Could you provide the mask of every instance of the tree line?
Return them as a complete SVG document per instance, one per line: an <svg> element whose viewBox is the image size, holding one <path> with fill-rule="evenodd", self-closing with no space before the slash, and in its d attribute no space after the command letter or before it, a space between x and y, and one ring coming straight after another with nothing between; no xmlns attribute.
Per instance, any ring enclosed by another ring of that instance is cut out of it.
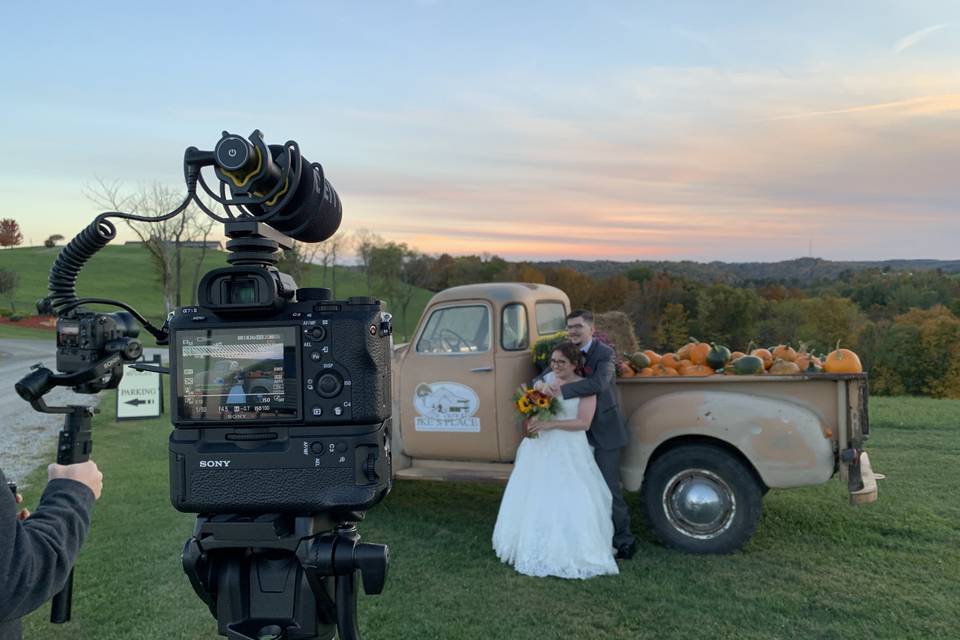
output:
<svg viewBox="0 0 960 640"><path fill-rule="evenodd" d="M426 255L402 243L386 242L370 233L355 247L370 289L389 300L394 310L405 317L410 299L417 288L437 291L463 284L516 281L548 284L562 289L570 298L572 306L600 312L618 310L629 315L641 346L663 352L676 350L691 338L724 344L733 349L788 344L825 354L839 345L856 350L870 376L872 393L883 395L919 395L960 398L960 276L937 270L916 271L873 268L843 271L833 280L818 279L803 287L796 280L730 283L721 281L711 283L642 266L633 266L615 274L597 278L569 266L511 262L494 255Z"/></svg>

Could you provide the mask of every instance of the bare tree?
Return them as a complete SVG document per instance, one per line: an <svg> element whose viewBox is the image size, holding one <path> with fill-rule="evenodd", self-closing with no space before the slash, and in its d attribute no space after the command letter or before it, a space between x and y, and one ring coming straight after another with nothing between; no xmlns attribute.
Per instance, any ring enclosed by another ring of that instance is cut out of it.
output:
<svg viewBox="0 0 960 640"><path fill-rule="evenodd" d="M0 294L8 300L12 313L16 315L15 300L16 294L19 283L19 275L12 271L4 269L0 269Z"/></svg>
<svg viewBox="0 0 960 640"><path fill-rule="evenodd" d="M183 246L185 242L202 237L206 240L212 230L214 222L198 211L194 206L190 206L181 214L171 219L159 222L125 221L129 228L135 233L149 253L157 269L157 275L161 288L166 312L181 304L181 288L183 269ZM85 190L87 197L100 208L131 213L142 216L156 218L168 213L180 205L183 199L182 193L158 182L128 193L124 192L119 181L109 183L97 177L96 185ZM195 283L199 278L202 254L193 274Z"/></svg>
<svg viewBox="0 0 960 640"><path fill-rule="evenodd" d="M353 242L353 246L356 251L367 281L367 290L369 294L373 289L374 272L371 268L376 249L384 245L384 240L380 235L368 229L361 228L354 231Z"/></svg>
<svg viewBox="0 0 960 640"><path fill-rule="evenodd" d="M348 251L352 243L350 237L344 233L333 235L320 245L320 262L322 266L322 274L323 286L327 287L328 275L329 271L331 284L330 288L336 298L336 268L339 256Z"/></svg>
<svg viewBox="0 0 960 640"><path fill-rule="evenodd" d="M198 301L197 298L198 284L200 277L207 248L208 239L210 236L217 221L204 214L193 214L193 218L189 226L192 231L192 239L199 240L201 245L199 258L195 264L191 289L191 305L196 305ZM214 203L207 201L205 203L208 208L214 209Z"/></svg>

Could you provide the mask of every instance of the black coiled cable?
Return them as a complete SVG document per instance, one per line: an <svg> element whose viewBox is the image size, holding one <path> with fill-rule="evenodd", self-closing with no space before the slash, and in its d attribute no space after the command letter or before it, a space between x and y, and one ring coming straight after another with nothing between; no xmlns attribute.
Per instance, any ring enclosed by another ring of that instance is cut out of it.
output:
<svg viewBox="0 0 960 640"><path fill-rule="evenodd" d="M111 241L116 235L116 227L112 222L99 215L95 220L70 241L61 251L51 269L49 280L49 295L38 303L38 311L42 314L59 314L67 307L72 307L77 300L75 288L79 272L88 260Z"/></svg>

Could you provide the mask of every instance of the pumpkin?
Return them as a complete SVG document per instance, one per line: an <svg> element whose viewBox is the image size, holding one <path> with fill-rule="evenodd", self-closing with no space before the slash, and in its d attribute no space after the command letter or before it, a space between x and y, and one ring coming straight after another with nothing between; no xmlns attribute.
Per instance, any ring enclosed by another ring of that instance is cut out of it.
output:
<svg viewBox="0 0 960 640"><path fill-rule="evenodd" d="M800 367L794 362L778 358L770 368L768 371L770 375L795 375L801 372Z"/></svg>
<svg viewBox="0 0 960 640"><path fill-rule="evenodd" d="M678 376L679 374L677 370L673 368L665 366L661 364L654 368L654 376L659 377L667 377Z"/></svg>
<svg viewBox="0 0 960 640"><path fill-rule="evenodd" d="M715 370L723 368L731 358L731 354L729 349L722 345L712 344L711 348L707 354L705 364Z"/></svg>
<svg viewBox="0 0 960 640"><path fill-rule="evenodd" d="M650 377L654 375L654 369L651 367L648 367L641 369L637 376L640 377Z"/></svg>
<svg viewBox="0 0 960 640"><path fill-rule="evenodd" d="M788 345L778 345L771 350L771 354L774 360L779 359L789 362L794 362L796 359L798 354L793 348Z"/></svg>
<svg viewBox="0 0 960 640"><path fill-rule="evenodd" d="M642 353L647 356L650 362L651 367L660 363L661 359L661 355L651 350L644 350Z"/></svg>
<svg viewBox="0 0 960 640"><path fill-rule="evenodd" d="M714 370L708 366L701 364L691 364L693 365L682 367L679 371L680 376L708 376L713 374Z"/></svg>
<svg viewBox="0 0 960 640"><path fill-rule="evenodd" d="M678 350L676 353L678 359L690 359L690 351L695 345L699 343L696 339L691 337L689 342Z"/></svg>
<svg viewBox="0 0 960 640"><path fill-rule="evenodd" d="M766 349L762 348L753 349L750 353L750 355L760 358L763 362L764 368L768 368L772 365L774 360L772 355L770 351Z"/></svg>
<svg viewBox="0 0 960 640"><path fill-rule="evenodd" d="M863 368L858 356L852 351L846 348L841 349L838 341L837 348L828 355L823 363L823 368L826 373L863 373Z"/></svg>
<svg viewBox="0 0 960 640"><path fill-rule="evenodd" d="M764 361L759 356L753 355L745 355L730 364L728 368L736 375L757 375L764 373Z"/></svg>
<svg viewBox="0 0 960 640"><path fill-rule="evenodd" d="M679 359L678 354L668 353L663 355L659 363L661 366L677 369L679 365Z"/></svg>
<svg viewBox="0 0 960 640"><path fill-rule="evenodd" d="M626 357L630 364L634 369L638 371L651 366L651 360L642 352L636 352Z"/></svg>
<svg viewBox="0 0 960 640"><path fill-rule="evenodd" d="M625 362L621 362L618 366L618 375L621 377L635 377L636 373L629 363Z"/></svg>
<svg viewBox="0 0 960 640"><path fill-rule="evenodd" d="M730 355L730 360L729 358L728 362L732 362L732 361L745 355L745 353L740 351L733 351Z"/></svg>
<svg viewBox="0 0 960 640"><path fill-rule="evenodd" d="M707 356L711 350L711 346L707 343L702 343L698 342L689 350L688 359L691 360L694 365L705 365L707 360Z"/></svg>
<svg viewBox="0 0 960 640"><path fill-rule="evenodd" d="M819 358L808 353L799 353L795 361L794 362L800 367L801 371L814 371L822 369L822 364Z"/></svg>

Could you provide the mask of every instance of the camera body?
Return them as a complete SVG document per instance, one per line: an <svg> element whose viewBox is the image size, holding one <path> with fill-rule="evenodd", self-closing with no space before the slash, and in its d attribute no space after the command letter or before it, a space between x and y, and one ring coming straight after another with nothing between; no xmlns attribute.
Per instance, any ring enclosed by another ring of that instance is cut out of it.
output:
<svg viewBox="0 0 960 640"><path fill-rule="evenodd" d="M292 280L268 266L239 266L211 271L201 283L198 299L204 306L179 308L169 322L172 421L175 427L169 441L171 502L177 510L198 513L347 513L366 510L381 500L391 488L389 439L391 404L390 366L392 323L379 301L364 296L332 301L329 289L289 289Z"/></svg>
<svg viewBox="0 0 960 640"><path fill-rule="evenodd" d="M56 320L57 346L56 362L57 370L66 373L74 373L85 370L110 354L118 354L123 362L132 362L138 359L142 353L142 343L138 340L139 328L132 315L125 311L110 313L87 311L81 307ZM122 363L118 360L110 376L79 385L74 390L79 393L96 393L104 389L116 388L122 376Z"/></svg>

